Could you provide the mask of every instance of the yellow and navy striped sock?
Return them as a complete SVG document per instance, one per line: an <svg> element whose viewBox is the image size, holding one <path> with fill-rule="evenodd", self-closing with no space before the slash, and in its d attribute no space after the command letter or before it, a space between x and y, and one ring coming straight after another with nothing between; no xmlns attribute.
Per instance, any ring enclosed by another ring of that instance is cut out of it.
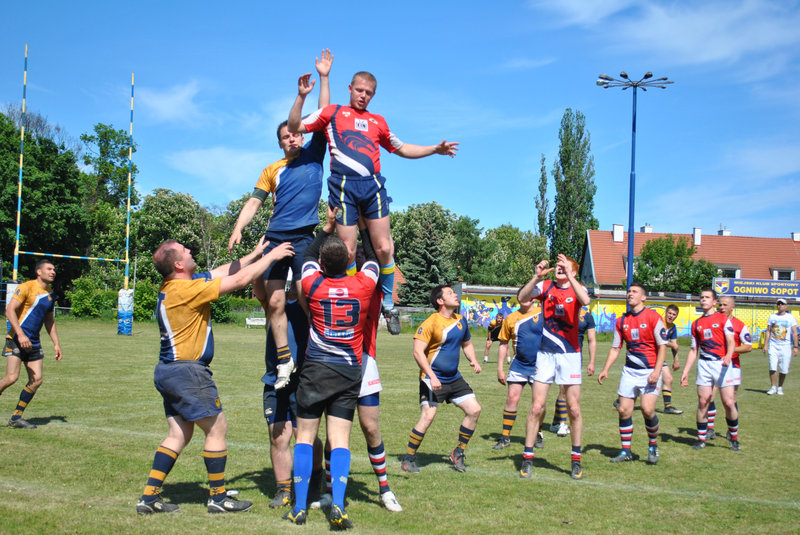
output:
<svg viewBox="0 0 800 535"><path fill-rule="evenodd" d="M503 427L502 436L510 439L510 434L512 430L517 415L517 411L511 411L503 410Z"/></svg>
<svg viewBox="0 0 800 535"><path fill-rule="evenodd" d="M671 400L672 398L672 394L671 390L663 389L662 388L662 392L664 404L664 408L668 408L672 406Z"/></svg>
<svg viewBox="0 0 800 535"><path fill-rule="evenodd" d="M410 434L409 441L407 447L407 453L410 457L416 455L417 450L424 438L425 434L420 432L414 428Z"/></svg>
<svg viewBox="0 0 800 535"><path fill-rule="evenodd" d="M29 386L25 386L22 391L19 398L18 404L12 414L11 420L17 420L21 418L24 411L27 406L35 395L35 391L29 388Z"/></svg>
<svg viewBox="0 0 800 535"><path fill-rule="evenodd" d="M566 423L567 419L567 405L565 400L557 398L555 407L555 411L553 423L554 424Z"/></svg>
<svg viewBox="0 0 800 535"><path fill-rule="evenodd" d="M458 442L457 449L465 450L474 432L474 429L469 429L462 425L459 430L459 437Z"/></svg>
<svg viewBox="0 0 800 535"><path fill-rule="evenodd" d="M282 363L286 362L291 359L292 355L291 356L291 351L288 345L286 345L276 349L277 359L278 363Z"/></svg>
<svg viewBox="0 0 800 535"><path fill-rule="evenodd" d="M227 450L217 451L213 451L203 450L203 457L206 467L208 473L210 497L216 500L220 500L224 498L226 494L224 475L227 458Z"/></svg>
<svg viewBox="0 0 800 535"><path fill-rule="evenodd" d="M152 466L146 486L143 493L142 500L146 502L152 502L160 492L164 480L171 470L179 454L172 450L160 445L155 454Z"/></svg>

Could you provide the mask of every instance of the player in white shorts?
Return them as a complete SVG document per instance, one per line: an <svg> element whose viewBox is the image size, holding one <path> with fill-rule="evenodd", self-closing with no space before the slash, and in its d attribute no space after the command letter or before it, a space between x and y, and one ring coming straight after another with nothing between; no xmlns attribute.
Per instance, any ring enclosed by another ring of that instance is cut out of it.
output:
<svg viewBox="0 0 800 535"><path fill-rule="evenodd" d="M771 386L766 394L770 395L776 394L784 396L783 385L785 378L789 371L792 358L798 351L798 322L787 308L787 301L781 297L777 301L778 312L769 316L766 340L763 350L769 357L769 374Z"/></svg>

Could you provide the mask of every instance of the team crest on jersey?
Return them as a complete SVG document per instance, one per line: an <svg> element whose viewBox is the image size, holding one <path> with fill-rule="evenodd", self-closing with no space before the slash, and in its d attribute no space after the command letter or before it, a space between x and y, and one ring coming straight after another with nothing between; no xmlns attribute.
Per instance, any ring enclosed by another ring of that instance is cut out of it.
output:
<svg viewBox="0 0 800 535"><path fill-rule="evenodd" d="M575 299L571 297L567 297L569 298L566 298L565 302L568 304L573 302L574 300Z"/></svg>
<svg viewBox="0 0 800 535"><path fill-rule="evenodd" d="M459 322L458 324L457 322L457 327L459 330L463 330L463 328L461 322Z"/></svg>
<svg viewBox="0 0 800 535"><path fill-rule="evenodd" d="M349 293L347 288L330 288L328 291L328 296L337 298L348 297Z"/></svg>
<svg viewBox="0 0 800 535"><path fill-rule="evenodd" d="M633 330L632 328L630 335L632 340L636 341L640 340L639 328L634 328Z"/></svg>
<svg viewBox="0 0 800 535"><path fill-rule="evenodd" d="M356 130L363 131L368 131L368 124L367 120L361 119L355 119L354 122L354 126Z"/></svg>
<svg viewBox="0 0 800 535"><path fill-rule="evenodd" d="M377 120L373 119L375 118L370 117L369 119L369 123L370 122L376 125L378 124Z"/></svg>
<svg viewBox="0 0 800 535"><path fill-rule="evenodd" d="M342 115L345 117L349 117L351 114L351 112L347 111L342 111Z"/></svg>

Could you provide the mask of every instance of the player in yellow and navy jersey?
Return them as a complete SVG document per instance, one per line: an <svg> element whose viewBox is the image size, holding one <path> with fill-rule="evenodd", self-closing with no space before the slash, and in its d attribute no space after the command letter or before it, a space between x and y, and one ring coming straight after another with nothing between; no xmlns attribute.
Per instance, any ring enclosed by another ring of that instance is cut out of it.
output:
<svg viewBox="0 0 800 535"><path fill-rule="evenodd" d="M520 308L509 315L503 322L499 337L500 344L498 356L497 378L500 383L508 386L508 393L503 415L503 434L493 449L502 449L510 445L510 432L516 418L519 401L525 384L530 384L532 393L538 353L543 333L543 315L532 299L528 301L520 301ZM533 450L539 431L533 412L528 415L520 477L531 478L532 472ZM509 349L509 342L512 342L515 356L512 361L507 376L504 372L503 363Z"/></svg>
<svg viewBox="0 0 800 535"><path fill-rule="evenodd" d="M322 189L323 166L327 142L323 133L316 133L308 143L304 144L303 134L290 133L284 120L277 129L279 145L285 157L268 166L263 170L250 198L242 209L229 239L228 250L241 241L242 231L251 221L269 195L273 195L273 209L265 236L270 243L266 252L281 243L288 242L294 246L295 255L278 262L264 273L264 280L269 324L277 349L279 362L275 390L285 387L294 368L287 332L286 297L285 288L289 270L294 274L295 280L299 281L305 251L313 239L314 230L319 222L318 207ZM323 50L320 58L315 63L321 82L319 101L320 108L330 103L328 79L333 57L329 50ZM295 284L298 293L300 288Z"/></svg>
<svg viewBox="0 0 800 535"><path fill-rule="evenodd" d="M430 292L430 303L437 311L424 321L415 334L413 354L420 369L420 417L410 434L407 452L401 464L403 470L409 472L420 472L416 462L416 453L437 412L439 403L453 403L465 413L459 432L458 444L449 456L456 471L462 472L466 471L464 451L476 427L481 408L472 389L459 372L458 366L462 349L476 375L481 372L470 337L470 333L466 319L455 311L460 307L460 298L450 286L439 285Z"/></svg>
<svg viewBox="0 0 800 535"><path fill-rule="evenodd" d="M158 297L157 314L161 339L161 351L154 375L155 386L162 396L169 431L156 452L148 480L141 498L137 501L136 510L141 514L175 512L179 506L161 500L160 490L178 456L191 439L197 425L205 434L203 457L208 474L210 494L207 504L209 513L247 511L253 503L229 496L225 488L224 474L227 457L227 424L209 366L213 357L214 345L210 322L210 304L221 296L244 287L261 274L273 263L292 254L291 244L283 244L262 256L267 243L263 238L252 252L239 260L200 274L195 273L196 264L189 249L174 240L163 242L153 255L153 262L163 278Z"/></svg>
<svg viewBox="0 0 800 535"><path fill-rule="evenodd" d="M8 301L6 308L6 317L11 328L7 335L3 353L6 358L6 372L0 383L0 394L17 381L23 362L25 365L29 379L21 394L17 405L8 423L10 427L31 429L37 427L22 418L23 412L34 396L43 381L42 368L44 356L40 340L41 326L45 326L53 342L56 361L61 360L62 353L54 321L53 313L55 301L51 286L56 274L55 268L51 261L44 259L36 264L36 279L21 284Z"/></svg>

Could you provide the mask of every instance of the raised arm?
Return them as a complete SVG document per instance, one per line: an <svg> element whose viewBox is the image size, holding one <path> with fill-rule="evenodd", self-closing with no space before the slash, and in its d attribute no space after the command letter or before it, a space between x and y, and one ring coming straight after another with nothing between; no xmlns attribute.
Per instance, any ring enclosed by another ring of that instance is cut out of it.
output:
<svg viewBox="0 0 800 535"><path fill-rule="evenodd" d="M282 259L294 255L293 249L290 243L284 242L256 261L248 264L240 269L227 275L223 276L220 286L220 295L225 295L235 290L243 288L255 278L259 276L275 262Z"/></svg>
<svg viewBox="0 0 800 535"><path fill-rule="evenodd" d="M301 76L298 80L298 94L294 103L290 111L287 125L287 129L292 133L306 133L307 131L302 123L302 112L304 101L315 85L315 81L310 79L312 74L308 73Z"/></svg>
<svg viewBox="0 0 800 535"><path fill-rule="evenodd" d="M564 254L559 254L557 258L557 266L561 266L568 279L569 282L575 292L579 302L583 306L588 306L591 300L586 290L572 273L572 265Z"/></svg>
<svg viewBox="0 0 800 535"><path fill-rule="evenodd" d="M262 205L263 201L256 197L251 197L241 210L234 228L229 239L228 248L228 253L232 252L233 245L241 243L242 231L252 220L255 214Z"/></svg>
<svg viewBox="0 0 800 535"><path fill-rule="evenodd" d="M234 274L244 267L249 265L262 256L265 249L269 242L262 236L255 248L251 252L237 260L218 267L210 271L211 278L213 279Z"/></svg>
<svg viewBox="0 0 800 535"><path fill-rule="evenodd" d="M423 146L405 143L394 153L402 157L410 159L416 159L426 157L435 154L446 155L454 157L458 150L459 142L448 142L445 140L436 145Z"/></svg>
<svg viewBox="0 0 800 535"><path fill-rule="evenodd" d="M319 75L320 83L320 90L318 103L318 107L322 108L330 104L329 74L331 69L333 59L333 55L329 49L323 49L320 58L315 58L316 69Z"/></svg>
<svg viewBox="0 0 800 535"><path fill-rule="evenodd" d="M548 268L548 260L543 260L535 267L535 273L532 279L521 288L517 300L526 302L532 300L533 292L536 286L547 274L551 272L555 268Z"/></svg>

